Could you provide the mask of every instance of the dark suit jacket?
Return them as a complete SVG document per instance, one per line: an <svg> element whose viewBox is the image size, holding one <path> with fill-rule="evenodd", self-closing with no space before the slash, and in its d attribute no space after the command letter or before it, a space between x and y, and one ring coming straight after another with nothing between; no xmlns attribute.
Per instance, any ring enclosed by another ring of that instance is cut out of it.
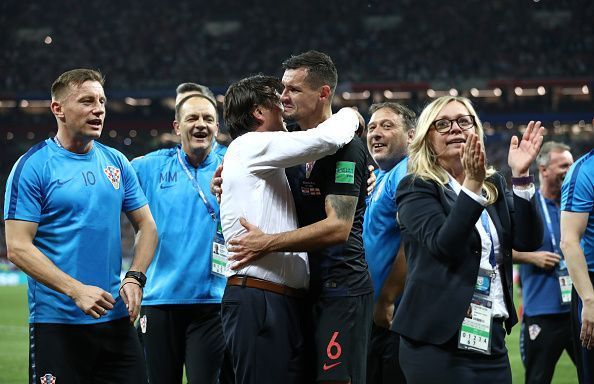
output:
<svg viewBox="0 0 594 384"><path fill-rule="evenodd" d="M394 321L396 332L413 340L433 344L443 344L455 336L460 327L471 301L479 269L481 254L481 239L475 226L484 208L463 191L458 195L447 186L443 187L431 181L408 175L399 183L396 198L408 266L408 273L402 300L397 310ZM498 260L505 301L509 316L505 323L508 334L514 324L518 321L512 298L512 248L521 251L534 251L542 244L542 226L537 206L533 197L529 202L506 190L504 178L496 173L490 179L498 188L498 200L487 207L487 211L495 225L499 239L502 260Z"/></svg>

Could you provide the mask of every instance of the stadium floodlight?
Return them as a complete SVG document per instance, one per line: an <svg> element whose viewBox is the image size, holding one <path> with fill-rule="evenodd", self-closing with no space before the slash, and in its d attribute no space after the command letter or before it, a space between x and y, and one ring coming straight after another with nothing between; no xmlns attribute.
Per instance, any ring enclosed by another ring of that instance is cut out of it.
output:
<svg viewBox="0 0 594 384"><path fill-rule="evenodd" d="M383 94L385 98L391 100L395 100L410 99L412 96L411 92L407 91L398 91L384 90Z"/></svg>

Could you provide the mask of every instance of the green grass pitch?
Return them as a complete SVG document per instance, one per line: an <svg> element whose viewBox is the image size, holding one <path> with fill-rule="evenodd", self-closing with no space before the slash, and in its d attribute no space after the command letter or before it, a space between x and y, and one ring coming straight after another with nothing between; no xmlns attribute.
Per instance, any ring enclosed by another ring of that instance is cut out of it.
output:
<svg viewBox="0 0 594 384"><path fill-rule="evenodd" d="M0 287L0 384L17 384L26 383L28 379L28 334L27 315L28 317L26 290L25 286L16 287ZM518 340L519 324L507 339L507 345L509 350L514 383L524 383L524 370L520 358ZM564 353L561 359L557 365L553 383L558 384L577 384L576 372L568 356Z"/></svg>

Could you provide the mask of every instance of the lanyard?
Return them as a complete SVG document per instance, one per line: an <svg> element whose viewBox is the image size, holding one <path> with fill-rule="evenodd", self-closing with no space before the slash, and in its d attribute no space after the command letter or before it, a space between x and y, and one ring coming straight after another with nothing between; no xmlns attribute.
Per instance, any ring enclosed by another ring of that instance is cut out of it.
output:
<svg viewBox="0 0 594 384"><path fill-rule="evenodd" d="M548 208L544 198L540 192L539 194L540 202L545 219L545 221L548 231L549 232L553 250L553 252L558 253L560 256L561 254L557 247L557 242L554 231L553 230L552 223Z"/></svg>
<svg viewBox="0 0 594 384"><path fill-rule="evenodd" d="M494 249L494 242L491 231L489 223L487 211L483 210L481 214L481 222L491 241L491 248L489 256L489 261L490 265L494 268L496 267L496 261Z"/></svg>
<svg viewBox="0 0 594 384"><path fill-rule="evenodd" d="M187 166L183 160L181 155L181 151L179 147L177 147L177 157L179 162L186 174L188 178L191 182L194 188L197 192L205 205L210 215L214 222L217 222L216 214L210 203L209 203L204 194L198 183L189 170Z"/></svg>

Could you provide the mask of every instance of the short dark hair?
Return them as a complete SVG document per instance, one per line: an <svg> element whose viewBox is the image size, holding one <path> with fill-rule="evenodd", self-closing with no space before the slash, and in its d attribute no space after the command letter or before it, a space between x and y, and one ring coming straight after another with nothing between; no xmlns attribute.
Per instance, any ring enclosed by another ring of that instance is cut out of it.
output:
<svg viewBox="0 0 594 384"><path fill-rule="evenodd" d="M103 87L104 83L104 78L100 71L88 69L74 69L63 73L54 81L51 87L51 97L55 100L62 96L65 89L69 86L79 86L87 81L94 81L99 82Z"/></svg>
<svg viewBox="0 0 594 384"><path fill-rule="evenodd" d="M179 121L180 117L180 112L182 107L186 102L187 101L192 98L201 98L206 100L212 104L215 110L215 117L218 121L218 113L216 104L207 96L203 94L193 93L195 94L191 94L184 97L176 104L175 109L175 119Z"/></svg>
<svg viewBox="0 0 594 384"><path fill-rule="evenodd" d="M324 53L315 50L311 50L300 54L292 56L283 62L282 65L283 70L305 68L307 69L307 75L306 80L311 87L316 88L326 85L330 86L332 94L334 94L337 85L338 77L337 70L330 56Z"/></svg>
<svg viewBox="0 0 594 384"><path fill-rule="evenodd" d="M384 102L380 103L376 103L371 105L369 109L369 114L372 115L379 110L384 108L388 108L401 117L404 125L405 130L408 131L415 128L416 122L416 114L412 110L405 106L399 103L393 102Z"/></svg>
<svg viewBox="0 0 594 384"><path fill-rule="evenodd" d="M282 84L278 78L259 74L242 79L231 85L228 89L225 95L223 113L225 123L229 129L230 135L234 139L257 128L259 124L255 117L252 114L256 106L260 105L266 108L272 109L276 104L280 103L280 99L279 95L282 90Z"/></svg>
<svg viewBox="0 0 594 384"><path fill-rule="evenodd" d="M208 98L216 106L216 99L213 92L207 87L203 85L195 83L189 82L184 83L180 83L176 89L176 94L178 95L184 93L190 92L194 92L202 94Z"/></svg>

